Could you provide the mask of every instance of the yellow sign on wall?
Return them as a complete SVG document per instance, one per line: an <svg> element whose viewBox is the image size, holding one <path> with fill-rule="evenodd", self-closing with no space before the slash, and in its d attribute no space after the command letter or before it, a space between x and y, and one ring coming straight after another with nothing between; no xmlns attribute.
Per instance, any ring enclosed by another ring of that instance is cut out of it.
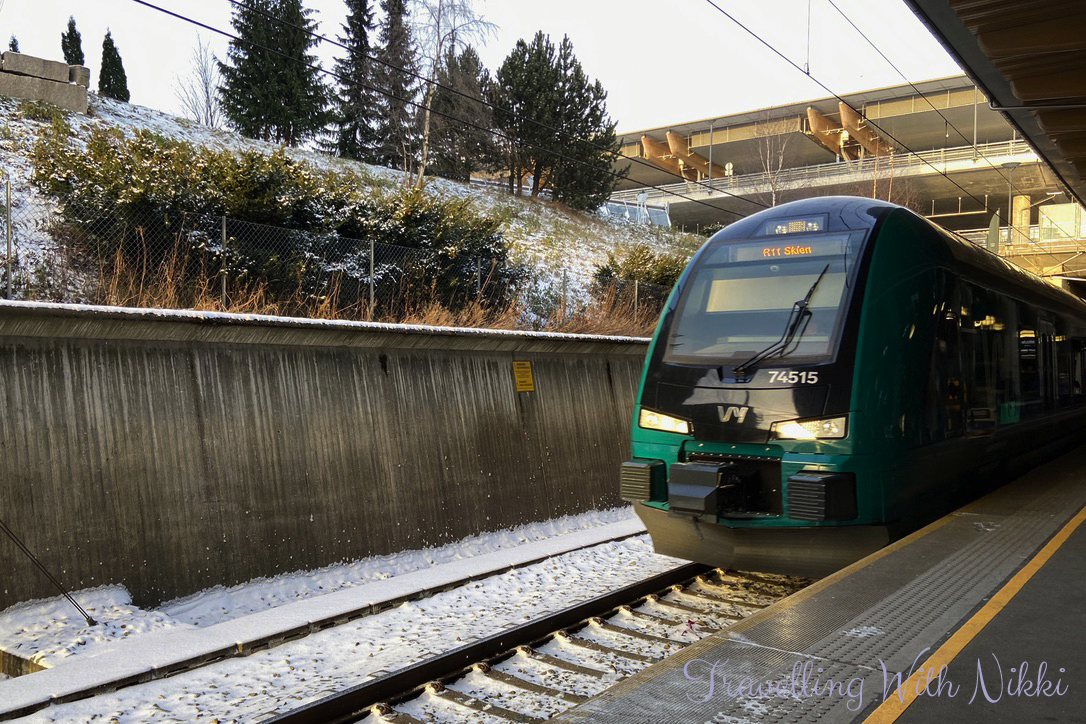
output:
<svg viewBox="0 0 1086 724"><path fill-rule="evenodd" d="M534 391L534 383L530 361L513 361L512 364L516 390L519 392L529 392Z"/></svg>

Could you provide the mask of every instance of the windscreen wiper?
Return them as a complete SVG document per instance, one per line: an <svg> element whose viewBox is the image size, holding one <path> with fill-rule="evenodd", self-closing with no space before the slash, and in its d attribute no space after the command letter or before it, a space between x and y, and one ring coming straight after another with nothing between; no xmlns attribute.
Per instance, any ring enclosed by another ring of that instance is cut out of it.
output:
<svg viewBox="0 0 1086 724"><path fill-rule="evenodd" d="M740 377L746 377L757 364L772 356L777 355L784 356L800 331L805 328L812 314L808 308L809 303L816 289L828 270L828 263L811 286L803 299L794 302L781 337L775 342L742 363L733 368L734 373Z"/></svg>

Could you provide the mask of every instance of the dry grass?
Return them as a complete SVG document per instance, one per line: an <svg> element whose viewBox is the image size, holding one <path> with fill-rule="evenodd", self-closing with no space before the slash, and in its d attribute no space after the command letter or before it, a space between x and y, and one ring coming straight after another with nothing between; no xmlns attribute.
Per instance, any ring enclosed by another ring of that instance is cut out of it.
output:
<svg viewBox="0 0 1086 724"><path fill-rule="evenodd" d="M660 310L657 304L647 303L636 303L632 293L618 291L613 285L583 309L572 311L559 308L553 313L545 325L546 329L559 332L600 335L651 336L658 320Z"/></svg>
<svg viewBox="0 0 1086 724"><path fill-rule="evenodd" d="M367 320L371 318L368 300L345 304L342 300L340 279L333 277L325 295L318 297L305 293L300 280L296 289L286 297L272 295L263 283L232 280L224 284L222 277L202 266L193 271L190 259L176 251L153 265L144 262L134 266L119 249L110 263L100 265L92 303L112 306L175 309L327 319ZM397 300L385 300L372 317L372 321L433 326L516 330L527 328L523 305L518 299L497 310L478 298L453 311L437 301L434 289L420 295L416 290L404 289ZM612 288L587 305L574 310L561 307L555 309L542 325L545 331L604 335L650 336L655 326L659 310L657 304L635 304L632 294ZM411 302L414 298L428 301Z"/></svg>

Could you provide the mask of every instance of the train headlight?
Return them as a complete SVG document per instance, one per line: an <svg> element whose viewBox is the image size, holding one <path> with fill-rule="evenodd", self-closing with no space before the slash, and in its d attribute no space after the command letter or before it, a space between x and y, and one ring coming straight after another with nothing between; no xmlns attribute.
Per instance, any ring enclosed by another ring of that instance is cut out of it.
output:
<svg viewBox="0 0 1086 724"><path fill-rule="evenodd" d="M847 436L847 416L841 416L835 417L809 420L794 420L778 422L773 424L773 431L777 439L792 439L803 440L826 439L840 439Z"/></svg>
<svg viewBox="0 0 1086 724"><path fill-rule="evenodd" d="M661 413L642 408L640 412L638 423L641 428L656 430L687 435L691 434L692 428L690 421L681 419Z"/></svg>

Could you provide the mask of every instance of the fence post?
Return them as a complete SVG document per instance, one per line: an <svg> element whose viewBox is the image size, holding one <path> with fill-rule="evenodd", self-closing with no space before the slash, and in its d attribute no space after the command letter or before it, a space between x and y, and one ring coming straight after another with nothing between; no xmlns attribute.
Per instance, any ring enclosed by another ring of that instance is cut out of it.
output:
<svg viewBox="0 0 1086 724"><path fill-rule="evenodd" d="M221 281L221 302L224 312L227 307L227 270L226 266L227 256L227 227L225 214L221 219L221 240L222 256Z"/></svg>
<svg viewBox="0 0 1086 724"><path fill-rule="evenodd" d="M636 322L638 316L639 302L639 282L636 278L634 281L634 318Z"/></svg>
<svg viewBox="0 0 1086 724"><path fill-rule="evenodd" d="M5 211L6 221L5 225L6 231L6 299L12 299L12 258L13 248L11 201L11 186L10 175L5 174Z"/></svg>
<svg viewBox="0 0 1086 724"><path fill-rule="evenodd" d="M568 270L563 270L562 293L562 320L564 323L567 319L568 313Z"/></svg>
<svg viewBox="0 0 1086 724"><path fill-rule="evenodd" d="M367 317L367 321L372 321L374 304L374 266L375 242L371 236L370 244L369 265L369 305Z"/></svg>

